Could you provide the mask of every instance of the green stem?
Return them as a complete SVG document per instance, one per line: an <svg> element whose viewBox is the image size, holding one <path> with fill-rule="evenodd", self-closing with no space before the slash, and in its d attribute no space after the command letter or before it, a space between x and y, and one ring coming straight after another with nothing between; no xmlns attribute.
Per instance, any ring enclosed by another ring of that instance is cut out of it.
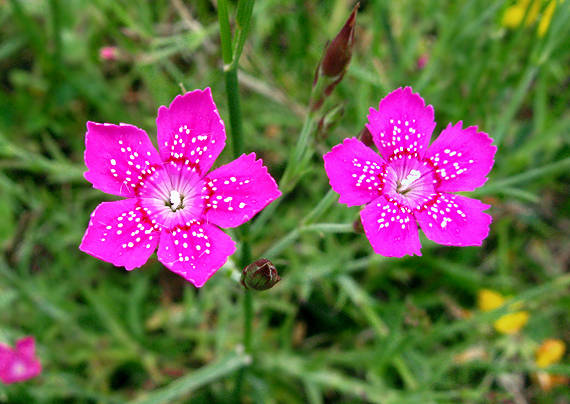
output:
<svg viewBox="0 0 570 404"><path fill-rule="evenodd" d="M240 102L238 82L237 69L234 68L224 73L228 103L233 154L236 159L238 157L244 152L242 130L242 122Z"/></svg>
<svg viewBox="0 0 570 404"><path fill-rule="evenodd" d="M331 223L322 223L318 224L308 225L298 227L292 230L274 244L262 254L262 256L269 259L273 259L281 253L286 248L291 244L301 235L308 232L333 233L350 233L354 231L352 223L341 224Z"/></svg>
<svg viewBox="0 0 570 404"><path fill-rule="evenodd" d="M227 0L218 0L218 20L219 24L222 55L223 61L225 65L229 65L232 61L231 33L227 5Z"/></svg>
<svg viewBox="0 0 570 404"><path fill-rule="evenodd" d="M251 359L248 355L242 354L231 354L213 363L205 366L176 380L167 386L152 392L139 400L133 401L133 404L153 404L170 403L178 398L186 396L197 389L233 373L238 369L242 369L251 363Z"/></svg>
<svg viewBox="0 0 570 404"><path fill-rule="evenodd" d="M233 154L235 158L239 157L244 151L242 123L238 78L238 72L239 60L245 39L249 30L253 8L254 0L241 0L238 4L237 26L236 30L237 44L234 52L232 48L232 43L227 0L218 0L218 15L224 72L228 105ZM252 347L251 341L253 314L253 304L251 291L246 290L243 297L244 327L243 343L246 354L251 353ZM242 269L251 262L251 249L249 241L249 226L245 224L240 228L241 254L239 262ZM245 371L243 367L237 375L235 400L240 400Z"/></svg>
<svg viewBox="0 0 570 404"><path fill-rule="evenodd" d="M570 168L570 157L569 157L550 164L545 165L545 166L533 169L526 172L503 179L498 180L493 182L481 189L475 191L470 195L483 195L496 193L500 193L509 187L551 174L555 174L559 172L562 172Z"/></svg>
<svg viewBox="0 0 570 404"><path fill-rule="evenodd" d="M314 129L316 124L313 115L309 112L304 123L295 148L291 154L283 175L279 182L279 188L282 192L282 196L273 202L267 207L257 216L256 220L252 225L252 233L256 236L270 218L274 216L274 212L280 204L285 198L286 194L292 190L299 178L297 175L303 171L303 162L310 136Z"/></svg>

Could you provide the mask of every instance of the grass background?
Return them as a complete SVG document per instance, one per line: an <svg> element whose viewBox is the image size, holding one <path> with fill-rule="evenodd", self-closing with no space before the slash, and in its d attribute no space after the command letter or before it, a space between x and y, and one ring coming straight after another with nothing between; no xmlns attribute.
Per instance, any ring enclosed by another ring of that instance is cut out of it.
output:
<svg viewBox="0 0 570 404"><path fill-rule="evenodd" d="M184 89L211 87L222 118L228 122L216 10L213 1L41 0L0 0L0 341L12 343L23 335L35 335L44 370L41 376L26 383L0 387L1 403L239 402L234 393L237 369L247 367L241 402L278 403L454 403L567 402L567 385L545 393L533 382L534 351L544 338L570 339L569 314L569 129L570 1L558 6L547 35L538 39L534 25L509 31L499 25L508 1L361 1L354 54L348 73L333 95L333 103L344 103L344 115L337 126L310 144L316 151L309 170L263 226L253 226L253 257L270 255L283 279L274 289L255 295L254 362L239 349L242 337L242 290L225 267L199 291L165 269L154 257L141 269L127 273L77 250L91 211L108 196L94 189L82 178L85 121L126 122L146 129L155 143L155 111ZM375 255L365 237L350 230L359 210L333 203L314 224L299 228L299 224L330 189L320 156L344 138L357 135L365 123L367 111L392 89L409 84L435 107L438 134L447 123L462 120L491 134L499 150L487 185L472 194L493 205L491 233L482 248L447 248L422 239L424 257L390 259ZM274 177L280 178L303 123L312 77L325 43L338 32L354 3L347 0L322 1L264 0L255 5L251 30L239 65L246 150L261 155ZM530 321L518 335L498 335L490 325L502 312L479 314L475 309L476 292L487 287L515 297L530 313ZM118 61L103 61L98 54L101 46L118 46ZM474 348L486 353L476 360L460 364L456 355ZM550 371L570 376L570 366L565 360ZM460 308L475 310L470 318L458 315ZM419 70L416 60L427 54L427 65ZM228 147L217 164L232 160Z"/></svg>

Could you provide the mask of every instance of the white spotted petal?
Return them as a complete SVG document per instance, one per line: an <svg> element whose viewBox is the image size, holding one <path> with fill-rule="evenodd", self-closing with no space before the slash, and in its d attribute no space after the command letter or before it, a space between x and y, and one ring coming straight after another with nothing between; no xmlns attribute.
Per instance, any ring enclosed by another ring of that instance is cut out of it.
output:
<svg viewBox="0 0 570 404"><path fill-rule="evenodd" d="M224 124L219 115L213 100L210 88L203 90L196 90L176 97L168 107L163 106L159 108L157 120L158 142L161 157L165 162L172 161L182 162L189 167L195 167L199 175L204 175L212 166L214 162L225 146L226 137Z"/></svg>
<svg viewBox="0 0 570 404"><path fill-rule="evenodd" d="M145 178L155 171L162 163L146 132L134 126L125 124L118 125L87 122L85 161L88 170L84 175L87 180L92 183L93 187L107 193L127 197L135 196L140 189L144 186Z"/></svg>
<svg viewBox="0 0 570 404"><path fill-rule="evenodd" d="M132 198L125 200L101 203L91 215L90 221L81 243L79 249L95 257L130 270L140 267L145 263L155 250L160 238L160 232L158 226L153 225L136 199Z"/></svg>
<svg viewBox="0 0 570 404"><path fill-rule="evenodd" d="M371 149L355 138L347 138L340 144L333 147L332 150L323 156L325 169L329 178L330 184L334 191L340 194L339 202L352 206L361 205L369 202L381 195L386 179L385 177L386 165L383 159Z"/></svg>
<svg viewBox="0 0 570 404"><path fill-rule="evenodd" d="M256 160L255 152L242 156L231 162L214 170L205 177L201 192L204 208L204 216L207 221L223 227L236 227L249 220L270 203L281 195L275 180L269 174L267 168L263 165L261 160Z"/></svg>
<svg viewBox="0 0 570 404"><path fill-rule="evenodd" d="M229 236L213 225L196 221L189 226L181 226L162 233L158 251L158 259L169 269L192 283L197 287L201 287L219 268L223 266L229 256L235 252L235 244Z"/></svg>

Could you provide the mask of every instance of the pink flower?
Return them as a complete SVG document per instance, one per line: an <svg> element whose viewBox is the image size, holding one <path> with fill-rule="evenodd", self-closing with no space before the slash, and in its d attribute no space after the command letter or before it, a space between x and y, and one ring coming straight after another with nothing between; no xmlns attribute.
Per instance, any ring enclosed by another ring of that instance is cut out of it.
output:
<svg viewBox="0 0 570 404"><path fill-rule="evenodd" d="M119 51L117 47L115 46L106 46L101 48L100 47L99 54L100 58L104 60L113 61L117 59L118 59Z"/></svg>
<svg viewBox="0 0 570 404"><path fill-rule="evenodd" d="M418 70L422 70L427 64L429 60L429 56L427 53L423 53L417 60L417 68Z"/></svg>
<svg viewBox="0 0 570 404"><path fill-rule="evenodd" d="M196 90L175 98L168 108L160 106L157 119L159 153L154 148L147 134L137 127L125 124L117 125L87 122L85 161L88 169L84 176L96 188L104 192L128 198L120 201L101 203L92 214L90 222L79 248L92 256L130 270L142 266L158 246L158 258L167 268L200 287L223 265L236 248L231 238L217 227L236 227L249 220L267 205L281 195L274 180L254 153L243 155L232 162L207 173L225 146L225 129L212 98L210 88Z"/></svg>
<svg viewBox="0 0 570 404"><path fill-rule="evenodd" d="M0 382L7 384L24 381L32 378L40 374L42 369L39 361L35 355L35 341L33 337L26 337L18 340L14 349L4 344L0 344Z"/></svg>
<svg viewBox="0 0 570 404"><path fill-rule="evenodd" d="M410 87L396 89L381 101L378 110L370 109L367 126L379 151L381 156L355 138L346 139L324 156L325 168L332 187L340 196L339 202L352 206L367 204L360 214L365 233L376 253L387 256L421 255L417 223L429 239L439 244L457 246L469 246L480 245L487 236L492 217L482 212L490 207L476 200L448 192L471 191L485 183L486 177L493 165L496 147L491 145L492 140L485 132L478 132L477 127L462 128L462 123L447 126L436 140L429 146L430 137L435 127L433 107L426 104Z"/></svg>

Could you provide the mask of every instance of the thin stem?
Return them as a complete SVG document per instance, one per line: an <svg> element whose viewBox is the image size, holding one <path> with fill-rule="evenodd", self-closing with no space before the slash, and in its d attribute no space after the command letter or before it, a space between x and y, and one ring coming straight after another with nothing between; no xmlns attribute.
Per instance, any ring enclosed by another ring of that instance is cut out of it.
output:
<svg viewBox="0 0 570 404"><path fill-rule="evenodd" d="M354 231L352 223L319 223L321 224L316 224L297 227L291 231L263 253L262 256L267 258L272 259L279 255L282 251L295 241L301 234L309 232L332 233L350 233Z"/></svg>
<svg viewBox="0 0 570 404"><path fill-rule="evenodd" d="M273 202L260 213L252 226L252 234L257 235L274 213L277 208L284 199L285 195L293 189L298 179L298 175L303 169L303 160L310 137L311 132L315 129L315 121L313 116L310 112L305 119L297 144L291 154L283 175L279 182L279 188L283 195L278 199Z"/></svg>
<svg viewBox="0 0 570 404"><path fill-rule="evenodd" d="M252 344L252 331L253 309L253 299L251 290L246 290L244 297L244 347L246 352L251 352Z"/></svg>
<svg viewBox="0 0 570 404"><path fill-rule="evenodd" d="M242 131L242 122L240 102L237 69L234 68L224 72L228 102L229 113L231 132L232 146L233 154L235 158L239 157L244 151Z"/></svg>
<svg viewBox="0 0 570 404"><path fill-rule="evenodd" d="M220 28L220 36L222 52L222 56L224 64L229 65L232 61L231 33L230 27L229 18L226 0L218 0L218 20Z"/></svg>
<svg viewBox="0 0 570 404"><path fill-rule="evenodd" d="M526 172L503 179L500 179L490 183L479 190L474 191L471 195L483 195L503 192L503 191L509 187L551 174L554 174L565 171L570 167L570 158L566 158L556 162L548 164L544 166L533 169Z"/></svg>
<svg viewBox="0 0 570 404"><path fill-rule="evenodd" d="M220 36L224 66L224 75L228 104L233 154L235 158L239 157L244 151L242 123L238 77L239 60L249 28L254 0L242 0L238 3L237 28L237 45L234 52L232 48L232 42L228 10L227 0L218 0L218 17L220 28ZM243 297L244 327L243 343L246 354L251 353L252 347L251 341L253 314L253 298L250 290L246 290ZM240 228L241 254L239 262L242 269L251 262L251 249L249 241L249 226L245 224ZM243 367L237 375L235 400L240 400L245 371Z"/></svg>

